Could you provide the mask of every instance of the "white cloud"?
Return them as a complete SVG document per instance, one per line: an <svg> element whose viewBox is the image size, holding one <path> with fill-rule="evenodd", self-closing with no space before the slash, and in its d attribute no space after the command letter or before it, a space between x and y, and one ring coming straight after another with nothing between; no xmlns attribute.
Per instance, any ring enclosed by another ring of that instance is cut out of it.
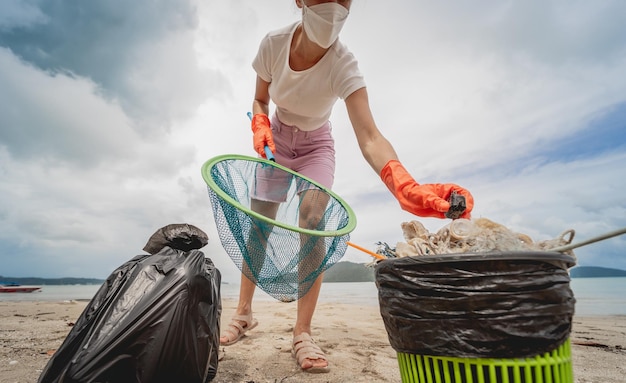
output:
<svg viewBox="0 0 626 383"><path fill-rule="evenodd" d="M52 157L60 160L92 162L101 159L100 155L114 156L127 154L129 150L125 143L136 140L138 136L131 130L132 121L128 119L116 102L103 100L97 86L90 79L80 78L69 73L46 73L22 62L7 49L0 48L0 82L4 91L0 94L1 111L0 123L5 127L0 134L3 142L15 157L36 158Z"/></svg>

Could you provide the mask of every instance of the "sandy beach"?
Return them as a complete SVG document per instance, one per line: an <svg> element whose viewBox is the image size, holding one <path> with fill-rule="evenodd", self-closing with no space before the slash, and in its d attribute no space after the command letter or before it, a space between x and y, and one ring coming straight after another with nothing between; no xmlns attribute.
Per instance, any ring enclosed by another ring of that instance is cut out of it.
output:
<svg viewBox="0 0 626 383"><path fill-rule="evenodd" d="M254 310L260 326L253 330L239 343L221 349L223 358L219 363L217 377L212 381L221 383L302 382L400 382L400 377L396 354L389 344L378 307L328 303L321 303L314 319L313 336L326 353L331 364L331 372L323 374L310 374L300 371L290 353L292 324L295 318L295 303L257 302ZM36 381L50 357L61 344L88 302L65 301L61 302L0 302L0 383L32 383ZM626 316L575 317L571 337L575 383L626 383ZM224 300L222 320L228 320L234 312L235 301Z"/></svg>

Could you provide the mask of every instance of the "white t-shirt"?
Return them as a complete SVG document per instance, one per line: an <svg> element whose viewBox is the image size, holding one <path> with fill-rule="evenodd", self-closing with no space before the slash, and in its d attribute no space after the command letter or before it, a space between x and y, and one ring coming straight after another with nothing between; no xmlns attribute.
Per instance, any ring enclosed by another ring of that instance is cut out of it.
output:
<svg viewBox="0 0 626 383"><path fill-rule="evenodd" d="M311 68L301 71L293 71L289 65L289 54L291 43L294 33L300 22L297 22L284 28L268 33L261 42L258 53L254 60L252 65L260 78L269 83L269 94L276 107L276 112L279 119L283 124L295 126L304 131L310 131L319 128L328 121L334 104L338 98L345 99L356 90L365 87L365 81L359 70L357 60L347 47L338 40L332 45L324 56Z"/></svg>

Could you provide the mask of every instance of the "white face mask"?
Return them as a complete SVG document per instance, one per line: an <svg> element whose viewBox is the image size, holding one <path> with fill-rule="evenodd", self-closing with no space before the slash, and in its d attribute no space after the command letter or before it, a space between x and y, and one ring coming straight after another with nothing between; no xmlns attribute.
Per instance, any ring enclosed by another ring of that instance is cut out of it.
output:
<svg viewBox="0 0 626 383"><path fill-rule="evenodd" d="M348 16L349 12L344 6L336 3L322 3L308 7L303 4L303 10L302 21L304 30L308 38L313 42L323 48L329 48L336 40Z"/></svg>

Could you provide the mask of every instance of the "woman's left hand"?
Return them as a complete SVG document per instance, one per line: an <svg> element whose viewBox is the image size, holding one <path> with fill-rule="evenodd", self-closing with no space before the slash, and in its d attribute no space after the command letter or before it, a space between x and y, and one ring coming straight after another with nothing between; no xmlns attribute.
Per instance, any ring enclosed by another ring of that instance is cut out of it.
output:
<svg viewBox="0 0 626 383"><path fill-rule="evenodd" d="M469 219L474 205L473 197L469 191L455 184L418 184L402 165L398 160L390 160L382 170L380 176L383 181L398 200L402 209L416 215L423 217L427 217L446 218L446 214L450 209L450 204L448 201L453 192L465 197L466 210L458 217Z"/></svg>

